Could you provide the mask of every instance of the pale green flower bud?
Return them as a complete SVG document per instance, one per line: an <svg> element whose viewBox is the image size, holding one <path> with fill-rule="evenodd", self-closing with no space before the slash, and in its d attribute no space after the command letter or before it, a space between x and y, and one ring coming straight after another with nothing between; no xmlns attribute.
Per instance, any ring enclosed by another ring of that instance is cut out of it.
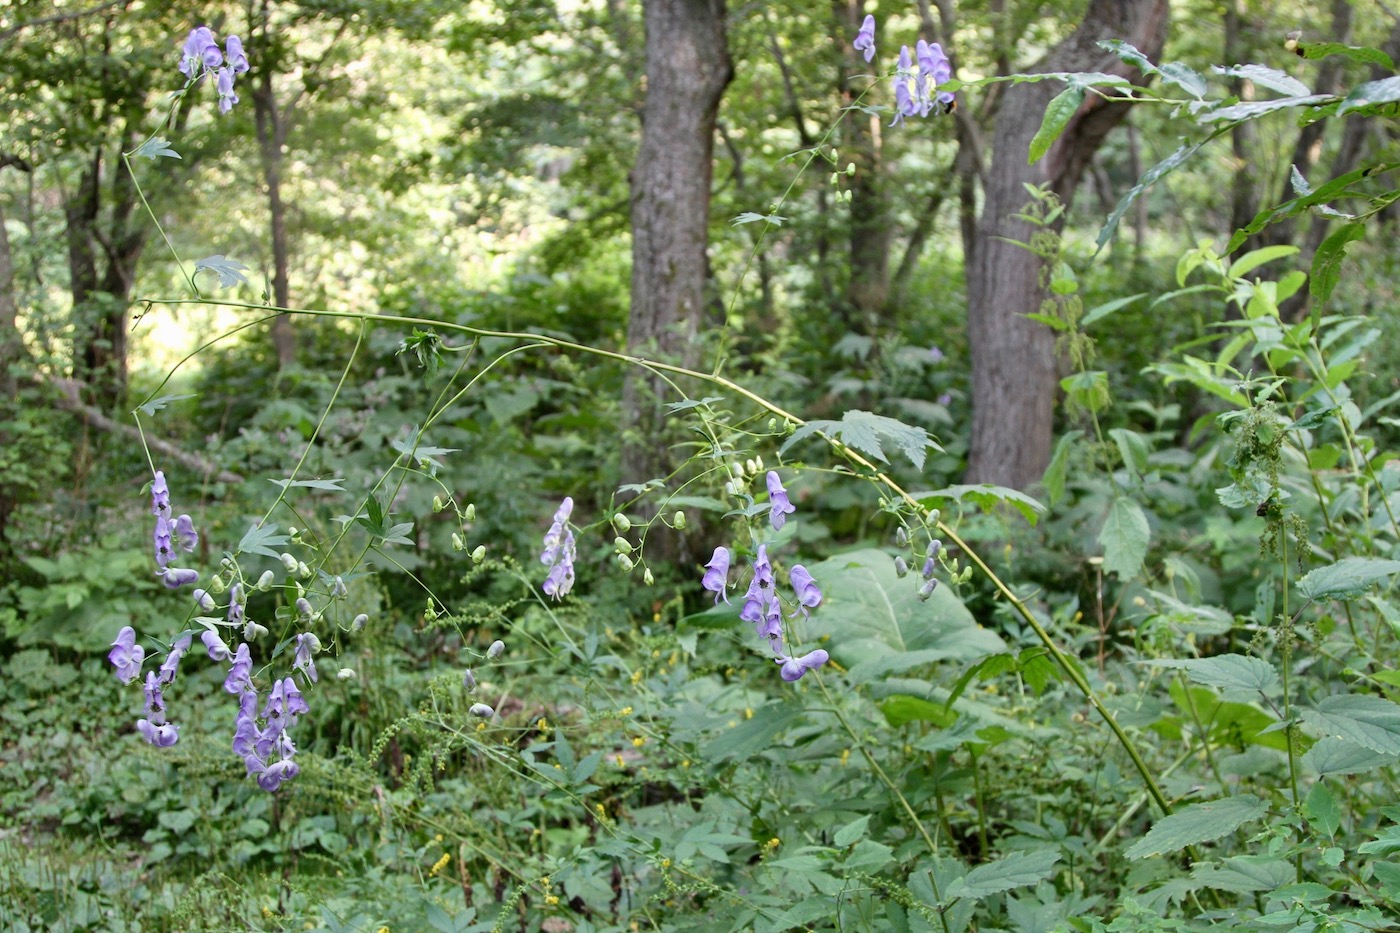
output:
<svg viewBox="0 0 1400 933"><path fill-rule="evenodd" d="M266 592L271 589L275 581L275 575L270 569L262 573L256 585L257 589L262 592Z"/></svg>
<svg viewBox="0 0 1400 933"><path fill-rule="evenodd" d="M486 655L489 659L494 660L500 658L503 654L505 650L505 643L501 640L497 639L491 643L487 650Z"/></svg>
<svg viewBox="0 0 1400 933"><path fill-rule="evenodd" d="M298 599L305 597L306 593L304 586L298 581L294 581L295 590Z"/></svg>
<svg viewBox="0 0 1400 933"><path fill-rule="evenodd" d="M683 530L686 526L686 517L684 512L677 510L673 517L673 527L678 530Z"/></svg>
<svg viewBox="0 0 1400 933"><path fill-rule="evenodd" d="M633 552L633 547L629 541L620 536L615 538L614 545L619 554L627 554Z"/></svg>
<svg viewBox="0 0 1400 933"><path fill-rule="evenodd" d="M221 575L216 574L210 581L209 591L215 595L222 594L226 589L226 585Z"/></svg>
<svg viewBox="0 0 1400 933"><path fill-rule="evenodd" d="M628 554L618 554L617 559L620 566L626 571L630 572L636 564Z"/></svg>
<svg viewBox="0 0 1400 933"><path fill-rule="evenodd" d="M309 601L304 598L298 598L295 602L295 606L298 612L303 619L309 619L312 615L314 610Z"/></svg>
<svg viewBox="0 0 1400 933"><path fill-rule="evenodd" d="M476 514L475 505L472 503L468 503L464 512L464 520L469 523L474 522Z"/></svg>
<svg viewBox="0 0 1400 933"><path fill-rule="evenodd" d="M336 575L332 579L330 590L332 598L339 599L345 598L348 594L348 589L343 579L340 575Z"/></svg>
<svg viewBox="0 0 1400 933"><path fill-rule="evenodd" d="M649 568L644 568L643 579L646 585L650 586L654 584L654 576Z"/></svg>
<svg viewBox="0 0 1400 933"><path fill-rule="evenodd" d="M734 461L730 467L731 475L737 479L743 479L745 475L743 465L737 461Z"/></svg>
<svg viewBox="0 0 1400 933"><path fill-rule="evenodd" d="M298 561L292 554L284 552L280 557L282 563L288 572L295 572L297 569Z"/></svg>
<svg viewBox="0 0 1400 933"><path fill-rule="evenodd" d="M268 634L268 629L264 626L251 620L247 620L243 628L244 641L252 642Z"/></svg>
<svg viewBox="0 0 1400 933"><path fill-rule="evenodd" d="M354 679L357 677L356 671L350 668L341 668L337 673L337 678L342 681L346 681Z"/></svg>
<svg viewBox="0 0 1400 933"><path fill-rule="evenodd" d="M298 561L297 570L300 576L307 579L313 575L311 569L303 562Z"/></svg>
<svg viewBox="0 0 1400 933"><path fill-rule="evenodd" d="M471 706L469 711L470 715L485 719L489 719L495 715L493 708L486 704L482 703L476 703Z"/></svg>
<svg viewBox="0 0 1400 933"><path fill-rule="evenodd" d="M445 506L440 496L435 495L433 499L432 506L433 512L436 513L442 512Z"/></svg>
<svg viewBox="0 0 1400 933"><path fill-rule="evenodd" d="M485 545L478 545L473 551L471 555L472 560L476 563L482 562L486 558L487 549Z"/></svg>
<svg viewBox="0 0 1400 933"><path fill-rule="evenodd" d="M463 540L458 533L454 532L451 536L452 546L454 551L462 551L465 547Z"/></svg>
<svg viewBox="0 0 1400 933"><path fill-rule="evenodd" d="M287 530L288 534L291 538L295 538L300 534L299 529L294 526L289 526Z"/></svg>
<svg viewBox="0 0 1400 933"><path fill-rule="evenodd" d="M367 614L361 613L354 617L351 624L352 631L358 632L363 630L368 621L368 617Z"/></svg>
<svg viewBox="0 0 1400 933"><path fill-rule="evenodd" d="M845 171L848 176L852 176L855 174L856 168L855 164L853 162L848 164Z"/></svg>
<svg viewBox="0 0 1400 933"><path fill-rule="evenodd" d="M630 520L624 513L618 513L613 518L613 524L618 534L625 534L630 530L631 524Z"/></svg>

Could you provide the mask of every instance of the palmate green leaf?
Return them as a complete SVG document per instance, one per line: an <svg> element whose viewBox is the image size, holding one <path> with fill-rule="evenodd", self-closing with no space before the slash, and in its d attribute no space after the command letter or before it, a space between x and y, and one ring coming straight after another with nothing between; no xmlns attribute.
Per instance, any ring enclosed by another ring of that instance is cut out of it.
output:
<svg viewBox="0 0 1400 933"><path fill-rule="evenodd" d="M1174 852L1196 844L1210 841L1227 835L1246 823L1264 816L1268 809L1267 803L1251 795L1245 794L1188 806L1159 820L1145 836L1126 851L1128 858L1137 859Z"/></svg>
<svg viewBox="0 0 1400 933"><path fill-rule="evenodd" d="M999 860L979 866L948 885L944 893L945 900L969 898L980 899L1011 889L1033 885L1050 876L1061 855L1053 850L1027 853L1016 853Z"/></svg>
<svg viewBox="0 0 1400 933"><path fill-rule="evenodd" d="M1339 599L1350 600L1361 597L1373 586L1400 572L1400 561L1387 559L1354 557L1343 559L1333 564L1313 570L1297 582L1299 594L1310 600Z"/></svg>
<svg viewBox="0 0 1400 933"><path fill-rule="evenodd" d="M1047 106L1041 125L1029 145L1028 163L1033 164L1040 160L1057 139L1062 135L1067 125L1084 101L1086 92L1082 85L1072 84L1053 98Z"/></svg>
<svg viewBox="0 0 1400 933"><path fill-rule="evenodd" d="M328 480L307 480L271 479L269 481L286 489L290 487L297 488L306 488L327 491L342 492L346 490L339 484L344 483L344 478L336 478Z"/></svg>
<svg viewBox="0 0 1400 933"><path fill-rule="evenodd" d="M170 146L170 141L156 135L145 140L131 155L135 157L141 157L156 160L162 157L178 159L183 158Z"/></svg>
<svg viewBox="0 0 1400 933"><path fill-rule="evenodd" d="M1138 662L1150 666L1181 670L1195 683L1226 689L1242 689L1263 692L1277 684L1280 677L1273 665L1261 659L1238 654L1224 654L1212 657L1193 659L1157 660Z"/></svg>
<svg viewBox="0 0 1400 933"><path fill-rule="evenodd" d="M1035 525L1040 515L1046 511L1046 507L1035 499L1014 489L984 483L980 484L960 484L933 491L915 492L914 497L921 505L931 508L946 508L949 503L969 503L984 512L990 512L1001 506L1009 506L1017 510L1031 525Z"/></svg>
<svg viewBox="0 0 1400 933"><path fill-rule="evenodd" d="M248 270L247 266L235 260L230 259L220 254L197 260L194 267L196 274L202 271L212 272L218 275L220 287L229 287L249 281L243 273Z"/></svg>
<svg viewBox="0 0 1400 933"><path fill-rule="evenodd" d="M274 524L251 527L240 541L236 551L246 554L256 554L276 559L280 557L280 552L272 548L279 546L285 546L289 540L287 535L277 534L278 525Z"/></svg>
<svg viewBox="0 0 1400 933"><path fill-rule="evenodd" d="M138 410L150 416L154 416L159 411L163 409L173 402L196 397L194 394L179 394L177 395L171 395L161 396L144 403L139 406Z"/></svg>
<svg viewBox="0 0 1400 933"><path fill-rule="evenodd" d="M884 451L884 444L892 445L907 457L917 468L922 469L928 448L942 450L922 427L912 426L898 420L860 410L852 410L844 413L842 420L813 420L796 429L779 452L785 452L797 442L820 432L884 463L889 463Z"/></svg>
<svg viewBox="0 0 1400 933"><path fill-rule="evenodd" d="M1325 735L1338 737L1385 755L1400 755L1400 704L1375 696L1342 694L1323 698L1314 709L1301 710L1302 718Z"/></svg>
<svg viewBox="0 0 1400 933"><path fill-rule="evenodd" d="M916 577L897 578L892 557L879 549L864 549L836 556L807 567L825 594L825 601L804 626L810 641L829 635L824 646L857 683L880 679L888 674L946 659L966 661L1007 650L998 635L980 626L948 586L939 586L927 601L918 600Z"/></svg>
<svg viewBox="0 0 1400 933"><path fill-rule="evenodd" d="M1137 502L1125 496L1121 496L1115 499L1097 540L1103 551L1103 569L1105 574L1114 573L1125 580L1136 575L1141 568L1146 556L1150 539L1150 528L1145 514Z"/></svg>

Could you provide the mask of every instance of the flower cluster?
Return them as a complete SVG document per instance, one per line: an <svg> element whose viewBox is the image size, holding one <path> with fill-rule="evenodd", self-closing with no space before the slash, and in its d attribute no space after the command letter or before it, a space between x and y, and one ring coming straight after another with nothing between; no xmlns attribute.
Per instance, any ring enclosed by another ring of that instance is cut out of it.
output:
<svg viewBox="0 0 1400 933"><path fill-rule="evenodd" d="M780 668L780 676L786 681L795 681L829 661L829 654L821 648L797 657L788 656L785 648L783 601L777 592L775 575L764 544L759 544L752 565L752 575L739 617L752 625L756 634L766 640ZM801 614L805 617L822 602L823 596L811 573L801 565L795 565L788 571L788 581L793 593L795 607L788 617ZM715 593L716 605L721 598L727 603L727 580L731 559L728 548L716 547L702 580L703 589ZM769 520L775 532L783 527L787 516L795 511L777 473L769 470L765 478L769 496Z"/></svg>
<svg viewBox="0 0 1400 933"><path fill-rule="evenodd" d="M295 778L300 769L293 759L296 749L287 731L301 714L309 712L309 707L291 676L275 682L261 711L262 726L258 721L259 694L249 684L240 688L233 680L238 667L237 663L224 688L231 693L238 689L239 707L232 747L243 760L249 776L256 776L258 784L269 792L276 791L284 781ZM247 682L246 671L239 682Z"/></svg>
<svg viewBox="0 0 1400 933"><path fill-rule="evenodd" d="M156 574L168 588L172 589L197 581L200 576L196 570L170 566L177 556L176 547L186 552L193 552L198 545L199 536L189 515L182 514L172 519L172 510L168 486L163 471L156 471L151 486L152 512L156 517L154 532L154 555L158 569Z"/></svg>
<svg viewBox="0 0 1400 933"><path fill-rule="evenodd" d="M920 600L929 600L938 585L938 581L934 576L939 566L939 556L942 550L942 542L937 539L931 539L925 554L920 572L920 583L917 595ZM905 528L901 525L896 532L896 542L899 546L910 548L910 556L917 561L918 555ZM907 576L910 571L910 564L902 555L895 557L894 563L896 575L900 578Z"/></svg>
<svg viewBox="0 0 1400 933"><path fill-rule="evenodd" d="M568 523L573 507L572 497L565 497L553 517L553 522L544 538L544 550L540 558L541 562L550 569L542 588L546 594L559 600L570 591L574 582L574 563L576 556L576 546L573 533Z"/></svg>
<svg viewBox="0 0 1400 933"><path fill-rule="evenodd" d="M949 91L938 91L937 87L952 80L952 65L940 45L920 39L912 53L907 45L901 47L897 68L892 78L895 106L895 115L891 125L897 125L912 116L926 117L936 109L941 113L951 112L955 105L955 95ZM867 15L853 42L853 48L864 53L865 62L871 62L875 53L875 21L873 16Z"/></svg>
<svg viewBox="0 0 1400 933"><path fill-rule="evenodd" d="M239 37L235 35L228 36L222 51L211 29L205 25L191 30L183 47L179 69L191 83L206 73L214 75L221 113L227 114L240 99L234 91L234 80L236 75L246 73L249 69L249 63Z"/></svg>

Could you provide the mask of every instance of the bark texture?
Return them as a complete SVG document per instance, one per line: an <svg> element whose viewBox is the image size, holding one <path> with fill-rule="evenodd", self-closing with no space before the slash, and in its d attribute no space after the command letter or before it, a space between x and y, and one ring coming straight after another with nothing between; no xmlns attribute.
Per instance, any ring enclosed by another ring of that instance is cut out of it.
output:
<svg viewBox="0 0 1400 933"><path fill-rule="evenodd" d="M272 69L263 67L253 94L255 124L268 200L273 267L272 284L273 300L276 308L290 307L289 282L289 250L286 226L286 207L282 198L281 174L288 124L283 120L272 85ZM271 334L279 370L285 370L294 365L296 357L295 335L290 315L282 314L272 320Z"/></svg>
<svg viewBox="0 0 1400 933"><path fill-rule="evenodd" d="M627 349L635 355L657 355L689 365L698 361L697 335L706 302L708 232L714 138L719 101L733 73L727 48L724 0L648 0L644 5L647 89L642 114L642 134L636 164L631 175L632 273ZM625 435L622 456L623 481L642 482L667 474L667 450L658 441L662 418L663 384L634 369L628 373L624 390Z"/></svg>
<svg viewBox="0 0 1400 933"><path fill-rule="evenodd" d="M1039 309L1042 293L1038 280L1041 259L1017 244L1029 241L1036 228L1014 217L1029 201L1023 186L1046 184L1068 205L1084 171L1108 132L1126 117L1126 109L1090 96L1046 155L1034 165L1027 165L1028 146L1040 125L1047 104L1064 86L1055 81L1013 86L1006 90L997 117L982 214L968 261L969 339L972 373L973 421L967 480L1025 489L1039 480L1049 462L1058 376L1052 331L1024 316ZM1137 78L1137 72L1095 45L1099 40L1120 37L1154 59L1160 54L1168 21L1168 0L1092 0L1081 26L1029 71L1102 71Z"/></svg>

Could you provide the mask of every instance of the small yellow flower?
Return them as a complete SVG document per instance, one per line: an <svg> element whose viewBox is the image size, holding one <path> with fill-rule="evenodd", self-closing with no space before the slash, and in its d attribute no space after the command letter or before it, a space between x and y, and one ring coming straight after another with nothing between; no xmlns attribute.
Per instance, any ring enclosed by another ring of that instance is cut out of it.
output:
<svg viewBox="0 0 1400 933"><path fill-rule="evenodd" d="M682 768L688 768L692 765L689 759L684 759L686 760L682 760L681 765Z"/></svg>
<svg viewBox="0 0 1400 933"><path fill-rule="evenodd" d="M390 933L389 927L385 926L381 926L375 933Z"/></svg>
<svg viewBox="0 0 1400 933"><path fill-rule="evenodd" d="M450 853L445 853L434 863L429 872L430 877L436 876L447 866L451 859Z"/></svg>
<svg viewBox="0 0 1400 933"><path fill-rule="evenodd" d="M637 669L631 676L631 684L635 686L639 684L643 677L643 673L641 669Z"/></svg>
<svg viewBox="0 0 1400 933"><path fill-rule="evenodd" d="M660 657L660 653L659 649L654 649L651 653L651 658L656 659Z"/></svg>
<svg viewBox="0 0 1400 933"><path fill-rule="evenodd" d="M634 747L639 748L643 747L645 745L646 741L645 737L637 736L632 739L632 743Z"/></svg>
<svg viewBox="0 0 1400 933"><path fill-rule="evenodd" d="M620 711L620 716L630 716L633 712L633 706L624 706Z"/></svg>
<svg viewBox="0 0 1400 933"><path fill-rule="evenodd" d="M559 899L557 895L546 895L545 900L546 905L553 906L559 904Z"/></svg>
<svg viewBox="0 0 1400 933"><path fill-rule="evenodd" d="M549 730L549 723L545 717L541 717L538 721L537 726L538 730L542 733L547 733Z"/></svg>
<svg viewBox="0 0 1400 933"><path fill-rule="evenodd" d="M438 832L434 838L436 842L442 842L444 838L442 834Z"/></svg>
<svg viewBox="0 0 1400 933"><path fill-rule="evenodd" d="M751 707L745 707L744 712L744 719L749 720L753 718L754 712Z"/></svg>
<svg viewBox="0 0 1400 933"><path fill-rule="evenodd" d="M480 732L485 731L486 727L486 722L481 722L476 725L475 731Z"/></svg>
<svg viewBox="0 0 1400 933"><path fill-rule="evenodd" d="M660 865L664 868L668 868L671 867L672 863L671 859L667 858L663 858Z"/></svg>
<svg viewBox="0 0 1400 933"><path fill-rule="evenodd" d="M624 761L623 757L620 753L615 756L615 761L618 768L624 767Z"/></svg>
<svg viewBox="0 0 1400 933"><path fill-rule="evenodd" d="M765 848L770 852L774 851L781 844L779 839L775 837L769 839L765 845Z"/></svg>

